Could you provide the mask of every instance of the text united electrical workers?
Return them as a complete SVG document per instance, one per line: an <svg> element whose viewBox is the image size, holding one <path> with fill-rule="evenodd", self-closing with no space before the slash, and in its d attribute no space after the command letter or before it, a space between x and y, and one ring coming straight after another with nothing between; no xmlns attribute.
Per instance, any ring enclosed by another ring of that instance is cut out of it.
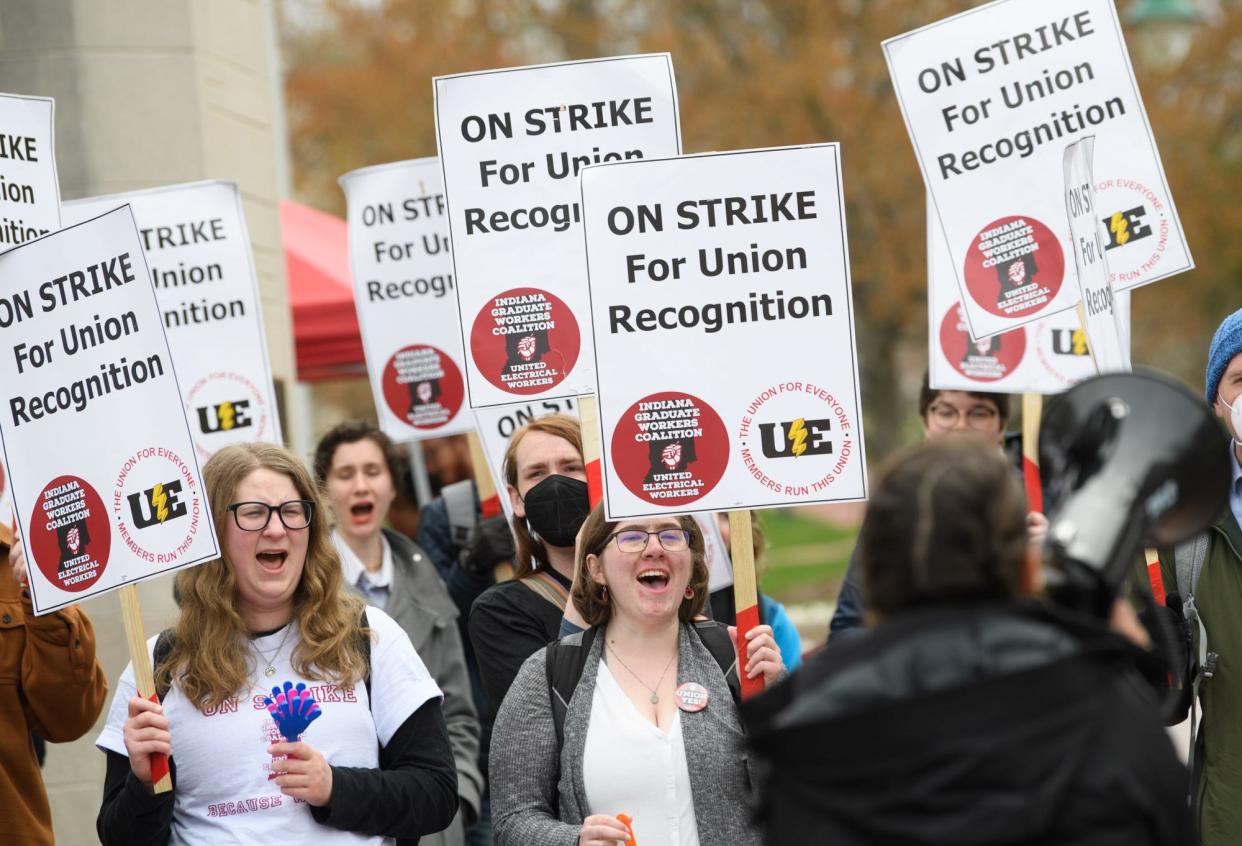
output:
<svg viewBox="0 0 1242 846"><path fill-rule="evenodd" d="M96 374L29 395L9 396L7 403L14 427L64 411L82 412L92 400L164 376L166 367L160 355L154 354L131 362L125 357L100 363ZM0 297L0 329L34 318L36 308L43 313L129 285L136 280L130 254L126 252L41 283L37 289L37 302L29 289ZM21 342L11 348L18 374L31 374L58 361L86 353L95 348L139 332L138 318L132 310L109 314L102 305L89 320L60 327L56 335L36 343Z"/></svg>
<svg viewBox="0 0 1242 846"><path fill-rule="evenodd" d="M750 291L744 299L636 310L625 304L610 305L608 323L611 334L699 328L710 335L734 324L832 316L831 296L824 294L787 296L782 288L774 291ZM627 283L675 283L687 279L731 277L802 271L807 270L807 252L804 246L754 242L741 249L703 246L692 256L658 257L636 252L625 256ZM675 227L682 231L709 228L747 227L818 219L814 190L681 200L674 206ZM665 232L665 206L642 204L635 207L617 206L608 211L607 224L612 235L629 238L636 233Z"/></svg>
<svg viewBox="0 0 1242 846"><path fill-rule="evenodd" d="M999 115L1018 110L1039 111L1049 115L1014 133L987 140L981 144L936 154L937 172L942 181L1012 157L1028 158L1040 147L1126 114L1123 97L1096 94L1096 70L1090 61L1058 61L1058 48L1074 45L1098 32L1087 10L1038 26L1028 32L1016 33L974 50L966 61L958 55L918 71L916 81L923 94L941 96L974 75L982 76L1013 67L1026 74L1001 83L993 95L945 104L939 111L947 133L953 134L966 127L982 126ZM1059 104L1047 112L1039 102L1051 98Z"/></svg>

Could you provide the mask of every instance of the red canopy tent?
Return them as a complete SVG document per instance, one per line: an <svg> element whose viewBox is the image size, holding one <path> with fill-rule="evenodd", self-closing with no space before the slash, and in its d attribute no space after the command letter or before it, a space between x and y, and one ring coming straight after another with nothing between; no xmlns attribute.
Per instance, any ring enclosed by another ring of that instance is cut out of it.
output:
<svg viewBox="0 0 1242 846"><path fill-rule="evenodd" d="M303 381L364 377L366 372L349 268L346 223L341 219L295 202L285 200L280 202L280 219L286 264L288 293L292 315L298 380Z"/></svg>

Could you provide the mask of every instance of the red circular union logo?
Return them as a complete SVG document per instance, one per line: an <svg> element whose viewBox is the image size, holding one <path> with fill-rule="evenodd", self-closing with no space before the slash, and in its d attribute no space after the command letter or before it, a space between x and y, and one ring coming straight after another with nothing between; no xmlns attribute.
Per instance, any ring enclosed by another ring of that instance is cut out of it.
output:
<svg viewBox="0 0 1242 846"><path fill-rule="evenodd" d="M1027 216L1008 216L991 222L973 239L966 256L964 271L967 289L976 303L990 313L1004 317L1021 317L1037 312L1051 302L1059 291L1064 280L1065 259L1060 244L1050 229L1039 221Z"/></svg>
<svg viewBox="0 0 1242 846"><path fill-rule="evenodd" d="M729 460L729 438L723 422L715 410L697 397L682 392L668 391L649 395L630 406L622 416L612 435L612 461L620 480L634 495L649 503L664 506L678 506L692 503L711 491L723 476Z"/></svg>
<svg viewBox="0 0 1242 846"><path fill-rule="evenodd" d="M1027 343L1026 328L1021 327L977 341L971 338L959 304L955 304L946 312L940 326L939 336L942 353L957 372L969 379L983 383L996 381L1011 375L1021 362L1025 354Z"/></svg>
<svg viewBox="0 0 1242 846"><path fill-rule="evenodd" d="M578 360L581 343L579 327L568 306L552 293L531 287L522 287L508 290L496 295L478 313L472 327L470 340L471 354L478 369L491 384L507 392L522 395L536 394L549 390L564 380Z"/></svg>
<svg viewBox="0 0 1242 846"><path fill-rule="evenodd" d="M416 429L431 430L441 427L453 419L461 407L464 397L464 385L462 375L455 362L443 351L431 345L410 345L399 350L390 357L384 368L382 376L382 389L385 400L392 413L408 425Z"/></svg>
<svg viewBox="0 0 1242 846"><path fill-rule="evenodd" d="M65 591L76 592L85 590L97 581L106 568L110 554L111 530L104 502L95 489L83 479L70 475L62 475L49 482L38 497L31 519L28 536L38 568L50 583Z"/></svg>

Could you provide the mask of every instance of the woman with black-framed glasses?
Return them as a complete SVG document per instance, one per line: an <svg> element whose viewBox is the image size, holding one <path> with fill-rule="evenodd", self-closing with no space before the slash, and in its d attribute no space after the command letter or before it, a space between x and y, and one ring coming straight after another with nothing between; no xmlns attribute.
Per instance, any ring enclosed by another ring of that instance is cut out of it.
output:
<svg viewBox="0 0 1242 846"><path fill-rule="evenodd" d="M440 704L442 694L400 627L387 614L342 590L341 566L321 512L317 490L305 465L289 451L273 444L239 444L219 450L202 468L221 549L221 558L179 573L180 610L176 625L150 640L159 705L136 696L132 665L122 674L106 725L96 744L108 755L104 797L96 828L103 844L248 843L275 838L320 843L386 843L439 830L449 823L458 805L455 770ZM170 755L174 790L153 795L152 753Z"/></svg>
<svg viewBox="0 0 1242 846"><path fill-rule="evenodd" d="M551 843L608 846L631 837L643 846L686 846L722 843L741 846L760 843L749 817L750 774L741 749L743 733L737 710L737 658L724 626L697 619L709 595L703 537L692 517L674 516L608 522L599 506L588 517L582 529L572 601L591 627L538 651L526 661L505 698L495 724L491 750L494 842L500 846L540 846ZM784 673L780 652L768 626L758 626L750 636L743 672L771 683Z"/></svg>

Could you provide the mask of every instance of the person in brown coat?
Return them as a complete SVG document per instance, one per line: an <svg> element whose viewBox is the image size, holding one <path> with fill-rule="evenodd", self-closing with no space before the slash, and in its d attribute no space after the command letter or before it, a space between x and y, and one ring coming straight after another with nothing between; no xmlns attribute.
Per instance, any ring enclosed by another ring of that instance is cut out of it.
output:
<svg viewBox="0 0 1242 846"><path fill-rule="evenodd" d="M54 843L51 812L31 737L32 733L55 743L75 740L91 729L106 700L107 681L95 656L94 630L87 616L75 605L36 618L27 587L18 578L25 573L19 556L15 568L9 555L14 540L7 527L0 522L0 831L4 842L16 846L50 846Z"/></svg>

